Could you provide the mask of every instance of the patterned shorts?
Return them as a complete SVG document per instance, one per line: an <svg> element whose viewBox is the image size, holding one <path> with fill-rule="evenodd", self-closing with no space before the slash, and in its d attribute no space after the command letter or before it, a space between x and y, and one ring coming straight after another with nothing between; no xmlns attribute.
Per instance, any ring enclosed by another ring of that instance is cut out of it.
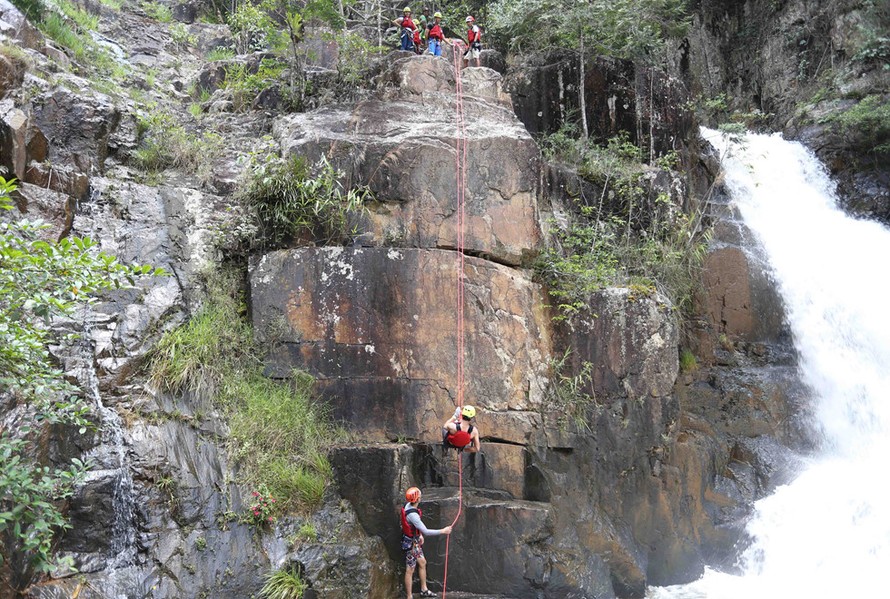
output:
<svg viewBox="0 0 890 599"><path fill-rule="evenodd" d="M404 550L405 554L405 561L407 569L413 569L416 567L418 559L424 557L423 551L421 545L408 537L403 537L403 548L410 541L410 548Z"/></svg>

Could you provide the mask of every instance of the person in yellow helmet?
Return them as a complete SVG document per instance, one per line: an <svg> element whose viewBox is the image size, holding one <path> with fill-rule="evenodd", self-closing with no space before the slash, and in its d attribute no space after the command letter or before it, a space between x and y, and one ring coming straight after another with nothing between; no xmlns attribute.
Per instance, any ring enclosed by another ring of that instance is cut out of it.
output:
<svg viewBox="0 0 890 599"><path fill-rule="evenodd" d="M473 423L476 413L475 407L469 405L456 408L453 416L443 424L443 442L446 447L453 447L459 450L474 453L478 452L481 448L479 429Z"/></svg>
<svg viewBox="0 0 890 599"><path fill-rule="evenodd" d="M441 22L442 16L442 12L436 12L433 16L433 20L428 26L428 45L429 53L435 56L442 56L442 43L450 44L444 35L444 31Z"/></svg>
<svg viewBox="0 0 890 599"><path fill-rule="evenodd" d="M406 6L403 10L403 16L393 20L393 23L400 27L400 49L406 51L415 51L415 45L414 38L417 27L411 16L411 8Z"/></svg>

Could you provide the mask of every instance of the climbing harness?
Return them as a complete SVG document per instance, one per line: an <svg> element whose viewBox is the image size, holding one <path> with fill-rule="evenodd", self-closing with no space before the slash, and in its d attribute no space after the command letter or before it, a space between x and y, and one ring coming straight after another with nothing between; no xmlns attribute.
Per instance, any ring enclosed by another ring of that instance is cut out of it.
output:
<svg viewBox="0 0 890 599"><path fill-rule="evenodd" d="M465 195L467 180L467 144L466 127L464 119L463 94L461 74L462 55L457 44L453 44L452 49L455 79L456 111L456 134L455 138L456 174L457 191L456 196L457 228L457 241L456 245L458 259L457 288L457 369L456 382L458 407L463 408L464 373L464 289L465 285L464 276L465 261L464 250ZM458 509L451 526L456 524L462 512L462 454L457 452L459 485L458 500ZM442 597L445 599L447 588L448 560L451 535L447 535L445 554Z"/></svg>

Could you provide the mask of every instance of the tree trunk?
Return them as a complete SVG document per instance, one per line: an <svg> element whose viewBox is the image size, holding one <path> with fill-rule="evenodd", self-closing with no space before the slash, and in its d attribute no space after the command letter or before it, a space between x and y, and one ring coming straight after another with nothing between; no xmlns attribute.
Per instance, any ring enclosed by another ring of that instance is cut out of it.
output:
<svg viewBox="0 0 890 599"><path fill-rule="evenodd" d="M583 136L585 140L589 138L589 131L587 117L585 85L585 77L584 42L583 29L580 33L579 74L579 99L581 114L582 128Z"/></svg>

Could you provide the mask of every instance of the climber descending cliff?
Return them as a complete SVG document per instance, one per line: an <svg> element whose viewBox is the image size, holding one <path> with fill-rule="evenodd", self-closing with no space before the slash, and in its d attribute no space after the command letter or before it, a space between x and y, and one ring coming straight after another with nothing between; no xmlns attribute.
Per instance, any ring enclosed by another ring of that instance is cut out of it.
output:
<svg viewBox="0 0 890 599"><path fill-rule="evenodd" d="M447 448L455 448L459 451L466 451L470 453L477 453L481 448L480 434L478 427L474 425L472 421L476 413L475 407L466 404L463 408L457 407L452 417L443 424L443 445Z"/></svg>

